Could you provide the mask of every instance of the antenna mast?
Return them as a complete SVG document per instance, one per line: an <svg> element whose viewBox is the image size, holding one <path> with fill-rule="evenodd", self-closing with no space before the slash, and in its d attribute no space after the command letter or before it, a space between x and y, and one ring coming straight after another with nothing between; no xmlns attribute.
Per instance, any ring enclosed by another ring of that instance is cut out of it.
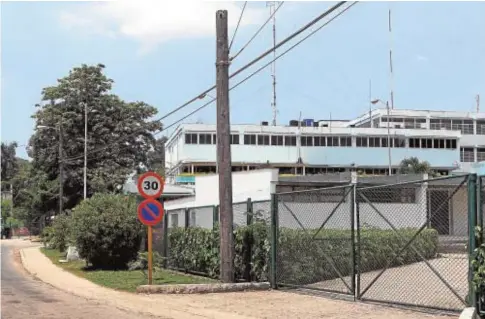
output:
<svg viewBox="0 0 485 319"><path fill-rule="evenodd" d="M479 113L480 111L480 96L481 95L477 94L476 99L476 112Z"/></svg>
<svg viewBox="0 0 485 319"><path fill-rule="evenodd" d="M389 6L388 15L388 21L389 41L389 62L390 72L389 76L390 94L390 103L391 109L394 109L394 102L393 81L393 73L392 52L393 41L392 32L391 13L391 9Z"/></svg>
<svg viewBox="0 0 485 319"><path fill-rule="evenodd" d="M271 71L272 83L273 95L271 105L273 114L272 125L276 126L277 111L276 100L276 60L275 62L276 56L276 15L274 14L277 2L275 1L266 1L266 5L270 10L270 17L272 14L272 29L273 51L273 61L271 65Z"/></svg>

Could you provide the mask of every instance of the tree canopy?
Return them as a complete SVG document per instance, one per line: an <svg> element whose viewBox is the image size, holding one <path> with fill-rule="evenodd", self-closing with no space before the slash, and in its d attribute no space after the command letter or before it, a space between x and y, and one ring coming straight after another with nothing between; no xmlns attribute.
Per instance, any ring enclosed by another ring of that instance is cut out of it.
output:
<svg viewBox="0 0 485 319"><path fill-rule="evenodd" d="M33 160L30 178L40 189L29 189L25 191L33 198L32 203L42 203L41 207L36 207L44 213L57 208L59 181L59 166L62 156L64 165L64 177L63 181L65 209L70 209L80 202L83 196L84 134L84 113L86 108L88 113L87 164L87 191L89 197L96 192L112 192L118 190L118 185L122 185L130 173L141 165L147 166L149 151L157 147L153 134L162 128L161 122L150 120L158 112L155 108L141 101L127 102L111 92L113 81L104 74L104 65L99 64L94 66L82 65L71 70L68 75L58 80L57 84L43 89L38 109L33 116L37 127L29 142L28 153ZM59 151L60 133L63 140L62 155Z"/></svg>
<svg viewBox="0 0 485 319"><path fill-rule="evenodd" d="M433 172L430 165L427 161L421 161L416 157L411 157L409 158L403 159L400 164L399 172L402 174L433 174Z"/></svg>
<svg viewBox="0 0 485 319"><path fill-rule="evenodd" d="M18 167L16 157L16 152L17 144L18 143L14 142L7 144L3 142L1 144L1 181L8 181L17 173Z"/></svg>

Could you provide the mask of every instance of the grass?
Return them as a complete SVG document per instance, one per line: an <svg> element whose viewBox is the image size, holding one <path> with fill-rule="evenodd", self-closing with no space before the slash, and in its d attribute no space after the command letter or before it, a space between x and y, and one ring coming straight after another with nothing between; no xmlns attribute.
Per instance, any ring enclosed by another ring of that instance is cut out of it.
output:
<svg viewBox="0 0 485 319"><path fill-rule="evenodd" d="M106 270L94 270L86 269L86 263L83 261L74 261L66 263L60 263L59 260L64 259L66 254L54 249L41 248L42 253L51 260L54 264L75 275L86 279L98 285L117 290L132 292L136 291L137 286L147 284L147 276L140 270L118 270L114 271ZM216 283L217 281L208 278L189 275L168 270L162 270L153 272L153 284L157 285L168 284L189 284Z"/></svg>

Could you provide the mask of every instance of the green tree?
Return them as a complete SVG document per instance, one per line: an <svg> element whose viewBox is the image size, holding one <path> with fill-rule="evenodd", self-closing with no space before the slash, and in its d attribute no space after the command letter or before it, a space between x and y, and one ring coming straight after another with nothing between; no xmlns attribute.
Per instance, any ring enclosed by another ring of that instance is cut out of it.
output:
<svg viewBox="0 0 485 319"><path fill-rule="evenodd" d="M7 144L3 142L1 144L1 178L2 182L9 181L16 173L18 168L17 164L16 155L17 142L14 142Z"/></svg>
<svg viewBox="0 0 485 319"><path fill-rule="evenodd" d="M399 171L402 174L423 174L428 173L426 174L434 175L434 171L431 168L430 164L426 161L421 161L416 157L409 157L411 158L406 158L401 161Z"/></svg>
<svg viewBox="0 0 485 319"><path fill-rule="evenodd" d="M44 126L44 129L37 129L29 142L28 154L32 158L33 178L41 179L44 195L51 195L50 186L58 185L60 157L59 152L59 134L62 133L64 143L63 152L65 166L63 184L65 199L65 208L70 209L80 202L83 196L84 132L84 117L85 107L88 111L88 140L87 185L88 197L97 192L108 192L117 191L119 185L123 184L127 176L142 164L146 165L148 152L155 144L153 133L162 127L159 122L149 121L158 111L144 102L126 102L110 92L114 81L104 75L104 65L99 64L94 66L82 65L71 70L67 76L59 79L57 85L44 88L38 110L33 116L37 126ZM55 203L44 205L43 213L55 209ZM94 151L102 147L102 151Z"/></svg>
<svg viewBox="0 0 485 319"><path fill-rule="evenodd" d="M156 140L155 144L153 149L148 152L147 157L147 166L148 170L156 172L162 176L164 176L165 172L165 144L168 138L164 136Z"/></svg>

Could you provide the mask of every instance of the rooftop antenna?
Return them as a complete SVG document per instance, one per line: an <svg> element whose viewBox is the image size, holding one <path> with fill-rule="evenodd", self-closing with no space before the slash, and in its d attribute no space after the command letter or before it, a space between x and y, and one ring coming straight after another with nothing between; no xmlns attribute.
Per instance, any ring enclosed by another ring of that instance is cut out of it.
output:
<svg viewBox="0 0 485 319"><path fill-rule="evenodd" d="M370 127L373 128L372 111L372 83L370 79L369 81L369 99L368 97L369 103L369 115Z"/></svg>
<svg viewBox="0 0 485 319"><path fill-rule="evenodd" d="M479 113L480 111L480 96L478 93L476 96L476 112Z"/></svg>
<svg viewBox="0 0 485 319"><path fill-rule="evenodd" d="M300 164L302 163L301 152L301 123L302 113L300 110L299 116L298 125L297 142L296 140L297 148L297 157L298 155L297 163Z"/></svg>
<svg viewBox="0 0 485 319"><path fill-rule="evenodd" d="M388 21L389 41L389 62L390 72L389 76L390 94L390 103L391 109L394 109L394 102L393 81L393 72L392 53L393 39L392 35L391 8L391 4L389 4L388 17Z"/></svg>
<svg viewBox="0 0 485 319"><path fill-rule="evenodd" d="M272 83L273 95L271 104L273 116L272 121L272 126L276 126L277 111L276 100L276 16L275 12L277 1L266 1L266 5L270 10L270 17L272 14L272 29L273 51L273 61L271 65L271 71Z"/></svg>

